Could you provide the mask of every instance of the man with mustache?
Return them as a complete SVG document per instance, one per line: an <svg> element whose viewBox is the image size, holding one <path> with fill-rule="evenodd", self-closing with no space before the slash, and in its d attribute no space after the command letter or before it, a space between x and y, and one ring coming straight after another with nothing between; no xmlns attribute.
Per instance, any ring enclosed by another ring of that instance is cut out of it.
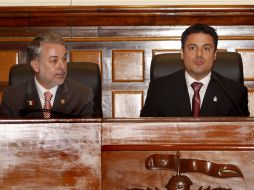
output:
<svg viewBox="0 0 254 190"><path fill-rule="evenodd" d="M185 69L155 80L151 81L149 87L144 107L142 108L140 116L145 117L181 117L179 116L186 117L191 116L195 117L204 116L249 116L248 103L248 97L247 88L243 85L226 78L217 73L212 71L216 55L218 40L218 36L215 29L205 24L194 24L186 29L182 34L181 39L181 57Z"/></svg>
<svg viewBox="0 0 254 190"><path fill-rule="evenodd" d="M1 114L8 118L45 118L88 117L92 116L93 110L93 91L91 88L71 79L66 77L67 71L67 51L63 38L53 33L45 34L35 37L27 49L27 55L28 61L34 73L34 78L22 82L18 84L7 87L4 91L1 107Z"/></svg>

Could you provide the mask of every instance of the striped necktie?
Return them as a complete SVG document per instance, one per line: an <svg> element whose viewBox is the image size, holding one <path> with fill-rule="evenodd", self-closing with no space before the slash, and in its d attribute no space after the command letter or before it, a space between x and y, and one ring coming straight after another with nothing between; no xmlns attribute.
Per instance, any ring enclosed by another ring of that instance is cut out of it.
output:
<svg viewBox="0 0 254 190"><path fill-rule="evenodd" d="M47 92L44 93L45 101L44 105L44 109L43 114L44 118L48 118L46 119L50 118L51 114L51 104L50 102L53 96L51 93L47 91Z"/></svg>
<svg viewBox="0 0 254 190"><path fill-rule="evenodd" d="M192 101L192 116L195 117L199 117L200 111L200 96L199 92L201 88L203 85L202 83L198 82L193 82L191 85L194 91L194 93Z"/></svg>

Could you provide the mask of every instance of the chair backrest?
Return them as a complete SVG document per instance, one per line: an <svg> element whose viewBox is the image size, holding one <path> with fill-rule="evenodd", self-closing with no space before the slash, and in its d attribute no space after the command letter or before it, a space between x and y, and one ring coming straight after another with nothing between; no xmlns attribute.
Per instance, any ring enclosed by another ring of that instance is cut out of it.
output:
<svg viewBox="0 0 254 190"><path fill-rule="evenodd" d="M243 76L243 68L242 59L240 54L236 52L218 52L217 54L217 58L215 62L213 70L225 77L241 83L242 85L244 81ZM150 75L151 80L173 73L184 68L184 66L181 59L180 58L180 53L168 53L164 54L160 54L154 55L151 62Z"/></svg>
<svg viewBox="0 0 254 190"><path fill-rule="evenodd" d="M98 64L90 62L71 62L67 64L68 73L67 76L84 84L85 84L93 89L94 93L94 102L95 106L94 111L95 109L94 117L101 117L103 116L102 112L101 99L101 75L100 70ZM29 64L18 64L12 66L9 72L9 85L12 85L33 77L33 72Z"/></svg>

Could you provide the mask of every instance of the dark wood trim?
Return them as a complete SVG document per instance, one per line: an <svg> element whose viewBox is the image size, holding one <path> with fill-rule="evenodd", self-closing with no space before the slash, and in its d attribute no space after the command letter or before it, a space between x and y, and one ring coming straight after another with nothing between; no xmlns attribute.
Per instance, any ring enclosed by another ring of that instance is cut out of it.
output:
<svg viewBox="0 0 254 190"><path fill-rule="evenodd" d="M59 26L143 26L176 25L188 25L199 22L204 22L211 25L254 25L254 5L230 5L226 6L221 6L54 6L36 7L0 7L0 26L5 27L27 27L50 26L54 27Z"/></svg>
<svg viewBox="0 0 254 190"><path fill-rule="evenodd" d="M84 37L64 37L64 38L66 42L113 42L111 41L116 42L135 41L167 41L180 40L180 38L179 36L159 37L131 37L133 36L129 37ZM31 42L34 37L1 37L0 40L0 42ZM249 37L243 36L222 36L218 39L221 40L254 40L254 33L253 36L247 36Z"/></svg>
<svg viewBox="0 0 254 190"><path fill-rule="evenodd" d="M101 119L97 118L87 118L85 119L19 119L1 119L0 122L1 126L3 124L11 124L13 125L24 124L28 125L33 124L38 124L49 123L53 124L57 126L62 125L62 123L76 123L74 124L83 123L98 123L98 125L101 125Z"/></svg>
<svg viewBox="0 0 254 190"><path fill-rule="evenodd" d="M159 124L157 123L169 123L174 122L172 123L179 122L184 123L184 122L188 123L210 122L214 123L219 122L224 122L228 123L237 122L244 122L242 121L248 122L252 122L254 121L254 117L200 117L196 118L188 117L163 117L159 118L153 117L142 117L138 118L104 118L103 117L102 122L106 124L122 123L120 124L129 123L135 123L137 124L147 122Z"/></svg>
<svg viewBox="0 0 254 190"><path fill-rule="evenodd" d="M254 146L252 144L248 145L244 144L232 145L233 144L228 145L224 144L202 144L204 145L196 144L168 144L170 145L165 144L157 145L159 144L154 145L150 144L151 145L103 145L101 149L103 151L174 151L178 150L183 151L210 151L252 151L254 150Z"/></svg>

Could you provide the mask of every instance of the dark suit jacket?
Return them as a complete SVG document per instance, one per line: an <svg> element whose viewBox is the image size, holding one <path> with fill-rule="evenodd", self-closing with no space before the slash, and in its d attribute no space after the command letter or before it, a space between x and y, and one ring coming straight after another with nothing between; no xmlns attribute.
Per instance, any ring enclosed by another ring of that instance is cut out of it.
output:
<svg viewBox="0 0 254 190"><path fill-rule="evenodd" d="M54 101L52 109L51 118L65 118L88 117L92 116L93 111L93 90L87 86L68 78L66 78L63 84L58 87ZM35 82L33 78L17 84L5 88L1 105L1 111L2 117L13 118L43 118L42 108Z"/></svg>
<svg viewBox="0 0 254 190"><path fill-rule="evenodd" d="M170 75L156 79L150 82L150 83L145 104L141 111L141 117L186 117L191 116L191 108L190 101L185 78L184 70L181 70ZM211 78L206 91L201 108L200 112L200 116L249 116L248 103L248 97L247 88L239 83L238 83L226 78L215 72L212 73L217 79ZM230 98L226 95L225 90L230 96ZM220 81L221 85L219 84L218 79ZM239 108L241 111L240 113Z"/></svg>

